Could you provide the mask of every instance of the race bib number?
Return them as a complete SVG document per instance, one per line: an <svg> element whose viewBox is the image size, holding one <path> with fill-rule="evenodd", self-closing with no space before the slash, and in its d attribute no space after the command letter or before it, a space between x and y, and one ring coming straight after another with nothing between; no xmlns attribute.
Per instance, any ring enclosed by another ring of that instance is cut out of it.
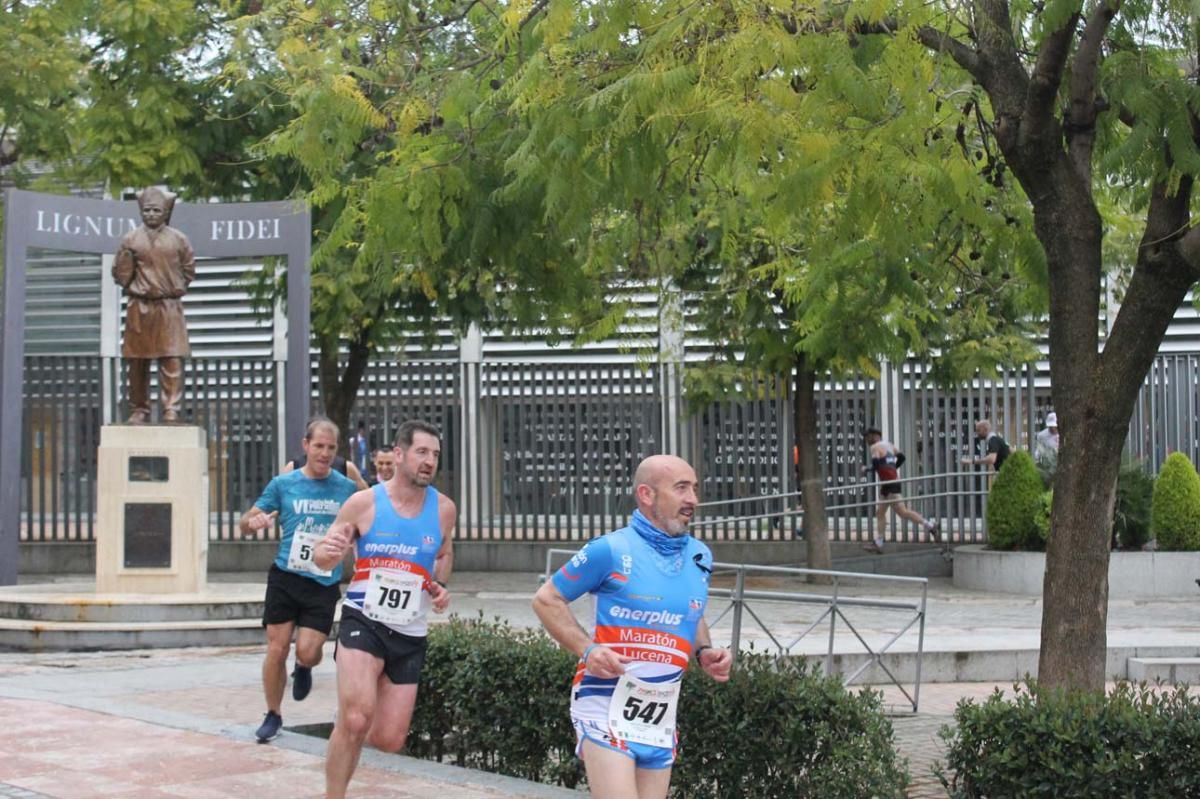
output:
<svg viewBox="0 0 1200 799"><path fill-rule="evenodd" d="M423 578L418 574L407 572L392 572L372 571L364 594L363 611L368 618L390 626L399 626L411 623L419 616L423 589Z"/></svg>
<svg viewBox="0 0 1200 799"><path fill-rule="evenodd" d="M670 683L648 683L626 674L619 677L609 708L609 728L614 737L624 741L666 748L674 747L676 715L681 682L677 681Z"/></svg>
<svg viewBox="0 0 1200 799"><path fill-rule="evenodd" d="M293 533L291 547L288 559L288 568L293 571L305 572L319 576L327 577L332 575L332 570L322 570L313 562L316 546L323 536L314 532L296 529Z"/></svg>

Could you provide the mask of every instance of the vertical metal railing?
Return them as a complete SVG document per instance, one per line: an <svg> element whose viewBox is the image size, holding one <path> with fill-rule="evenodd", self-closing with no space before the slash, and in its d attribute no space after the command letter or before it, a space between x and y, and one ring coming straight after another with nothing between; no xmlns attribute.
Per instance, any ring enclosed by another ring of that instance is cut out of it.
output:
<svg viewBox="0 0 1200 799"><path fill-rule="evenodd" d="M450 359L413 361L382 359L369 365L350 424L363 420L374 447L390 442L401 420L415 416L436 423L445 434L438 488L458 500L463 540L577 541L623 525L631 512L630 481L639 459L670 447L687 454L700 473L705 500L739 500L749 509L772 497L774 517L752 524L724 521L701 533L707 540L787 540L802 528L795 492L790 385L773 377L746 381L737 397L690 408L683 405L678 365L574 361L489 361L465 363ZM1028 448L1051 408L1048 381L1031 367L947 389L932 385L922 364L900 365L885 381L867 376L819 383L817 390L819 457L836 504L829 513L830 535L837 541L866 541L872 537L872 513L855 504L874 500L874 489L863 478L866 456L861 430L887 417L893 440L907 455L904 476L945 475L936 481L911 487L907 500L948 529L977 529L988 482L984 471L959 467L959 459L975 446L972 424L978 418L990 418L1012 446ZM126 418L125 371L120 358L30 355L26 357L21 496L24 540L90 540L94 538L95 452L103 420ZM277 368L267 359L198 358L186 361L185 419L208 430L214 537L233 537L236 518L278 468ZM1171 451L1200 456L1200 353L1160 355L1147 375L1129 426L1128 453L1155 472ZM892 518L889 537L898 541L921 540L920 529ZM669 413L663 410L669 396L681 404ZM104 385L117 387L106 406ZM299 442L285 442L291 456Z"/></svg>

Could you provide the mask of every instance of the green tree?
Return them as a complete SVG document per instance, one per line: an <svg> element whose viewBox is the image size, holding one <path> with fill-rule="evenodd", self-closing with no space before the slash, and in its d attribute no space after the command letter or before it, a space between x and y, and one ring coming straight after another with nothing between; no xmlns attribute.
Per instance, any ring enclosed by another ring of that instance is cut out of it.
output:
<svg viewBox="0 0 1200 799"><path fill-rule="evenodd" d="M993 0L970 0L962 5L940 4L912 11L894 39L903 47L913 36L963 70L986 97L985 119L1006 165L1027 195L1049 272L1049 331L1052 392L1062 434L1046 574L1039 679L1049 685L1102 690L1105 674L1108 556L1114 489L1126 431L1138 391L1172 317L1200 275L1200 233L1190 219L1194 182L1200 166L1195 76L1196 33L1194 8L1182 3L1143 4L1109 0L1061 0L1032 4ZM1141 240L1116 322L1102 343L1098 326L1104 266L1105 216L1114 194L1143 215Z"/></svg>
<svg viewBox="0 0 1200 799"><path fill-rule="evenodd" d="M736 391L753 372L792 380L809 566L830 565L814 397L817 380L877 367L879 359L938 353L938 377L958 376L1032 354L1020 326L1037 304L1042 255L1019 223L1024 212L999 172L989 138L974 128L975 102L955 103L937 82L921 46L887 49L861 42L854 17L809 27L750 3L613 3L590 4L585 11L551 1L528 35L540 44L511 82L509 93L530 127L526 142L509 163L515 185L535 185L546 199L544 216L575 227L587 242L584 269L610 287L633 283L680 291L691 322L713 343L720 368L695 369L688 384L694 398Z"/></svg>
<svg viewBox="0 0 1200 799"><path fill-rule="evenodd" d="M409 339L430 341L445 328L462 333L472 323L507 329L538 327L557 334L569 309L598 305L594 283L576 267L576 243L542 215L541 196L507 183L505 163L523 143L520 117L490 103L519 60L499 58L495 53L523 45L504 42L505 29L490 5L480 3L332 2L314 4L297 0L276 0L239 20L238 56L225 75L236 84L267 85L291 110L290 118L262 144L265 154L296 164L303 173L296 190L316 208L312 306L314 334L320 351L318 373L323 405L333 420L346 427L368 359Z"/></svg>
<svg viewBox="0 0 1200 799"><path fill-rule="evenodd" d="M155 3L132 3L121 0L8 0L0 17L0 67L7 77L0 89L0 175L21 186L44 175L37 184L57 188L103 186L112 191L165 181L192 198L253 196L263 170L261 162L247 157L247 146L276 124L253 112L255 99L238 96L215 82L229 51L235 6L226 3L171 0Z"/></svg>
<svg viewBox="0 0 1200 799"><path fill-rule="evenodd" d="M1200 477L1190 459L1180 451L1168 456L1154 484L1151 506L1151 530L1161 549L1191 551L1200 550Z"/></svg>

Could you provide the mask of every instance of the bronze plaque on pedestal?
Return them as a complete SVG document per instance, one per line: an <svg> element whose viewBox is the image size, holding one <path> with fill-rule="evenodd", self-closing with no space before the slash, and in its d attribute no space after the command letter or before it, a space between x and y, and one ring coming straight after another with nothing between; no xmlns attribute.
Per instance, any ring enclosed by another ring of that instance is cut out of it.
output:
<svg viewBox="0 0 1200 799"><path fill-rule="evenodd" d="M171 525L172 503L126 503L124 517L124 568L169 568L171 564Z"/></svg>

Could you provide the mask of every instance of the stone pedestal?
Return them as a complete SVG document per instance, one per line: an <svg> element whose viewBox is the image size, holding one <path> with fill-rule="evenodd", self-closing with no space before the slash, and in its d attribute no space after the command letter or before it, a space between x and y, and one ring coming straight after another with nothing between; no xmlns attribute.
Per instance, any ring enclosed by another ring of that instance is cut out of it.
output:
<svg viewBox="0 0 1200 799"><path fill-rule="evenodd" d="M102 427L98 461L98 518L96 552L96 593L199 593L206 584L208 532L208 460L204 429L192 426L140 425L110 425Z"/></svg>

